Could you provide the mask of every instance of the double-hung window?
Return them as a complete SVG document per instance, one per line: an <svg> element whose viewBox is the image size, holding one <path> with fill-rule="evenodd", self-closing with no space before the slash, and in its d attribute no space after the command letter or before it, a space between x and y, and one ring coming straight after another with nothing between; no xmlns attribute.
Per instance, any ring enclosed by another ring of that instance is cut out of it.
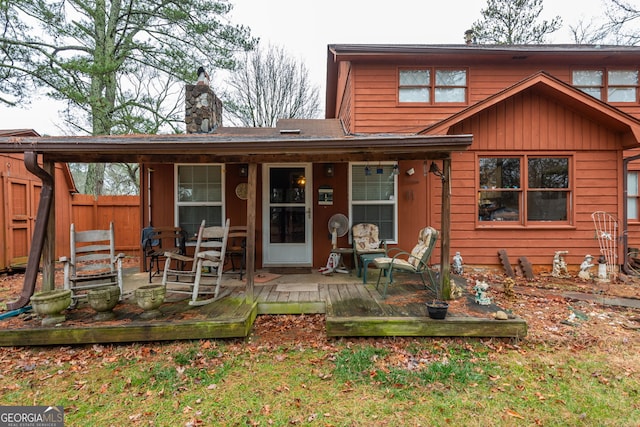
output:
<svg viewBox="0 0 640 427"><path fill-rule="evenodd" d="M509 224L530 225L553 222L560 224L568 224L571 212L572 194L570 175L570 157L516 156L507 156L503 157L479 157L478 219L480 223L491 222L505 222Z"/></svg>
<svg viewBox="0 0 640 427"><path fill-rule="evenodd" d="M395 163L383 163L372 165L364 163L351 163L350 168L350 216L352 224L365 223L371 223L378 226L380 239L389 242L397 242L397 167Z"/></svg>
<svg viewBox="0 0 640 427"><path fill-rule="evenodd" d="M638 178L640 174L636 171L629 171L627 174L627 220L640 221L640 198L639 185Z"/></svg>
<svg viewBox="0 0 640 427"><path fill-rule="evenodd" d="M203 218L208 226L223 225L224 199L223 165L219 164L196 165L184 164L177 164L176 169L176 204L178 224L192 237L196 234Z"/></svg>
<svg viewBox="0 0 640 427"><path fill-rule="evenodd" d="M623 103L638 103L639 73L638 69L626 69L628 70L617 69L595 70L574 70L572 74L573 84L579 89L597 98L608 102Z"/></svg>
<svg viewBox="0 0 640 427"><path fill-rule="evenodd" d="M467 96L467 69L449 69L425 68L423 69L399 69L399 80L398 96L399 103L465 103Z"/></svg>

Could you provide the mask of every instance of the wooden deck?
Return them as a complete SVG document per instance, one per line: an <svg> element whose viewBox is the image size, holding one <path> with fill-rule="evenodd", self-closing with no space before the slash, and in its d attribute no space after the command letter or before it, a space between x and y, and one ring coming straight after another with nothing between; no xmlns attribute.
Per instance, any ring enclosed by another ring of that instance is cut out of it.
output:
<svg viewBox="0 0 640 427"><path fill-rule="evenodd" d="M248 337L257 314L286 314L325 313L327 336L458 336L481 337L524 337L528 331L524 319L496 320L491 315L500 308L493 306L480 306L474 303L470 294L452 302L446 320L435 320L428 318L425 303L434 296L417 283L390 286L387 299L382 300L370 273L369 283L364 285L358 277L338 274L328 277L315 273L298 275L284 275L264 283L255 283L253 303L246 303L244 284L230 275L222 284L231 295L204 306L191 308L184 299L177 300L178 295L170 294L161 308L162 317L151 320L140 319L142 311L131 297L126 298L114 309L116 319L106 322L98 322L93 319L95 313L89 307L83 306L67 311L67 320L58 326L41 326L38 318L6 319L0 321L0 346L56 345L197 339ZM142 272L125 279L129 288L147 284L148 276Z"/></svg>

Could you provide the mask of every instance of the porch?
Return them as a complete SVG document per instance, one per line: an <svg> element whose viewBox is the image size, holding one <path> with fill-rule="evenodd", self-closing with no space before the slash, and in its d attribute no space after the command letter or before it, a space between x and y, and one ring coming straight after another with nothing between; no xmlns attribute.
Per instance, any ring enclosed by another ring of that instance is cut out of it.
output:
<svg viewBox="0 0 640 427"><path fill-rule="evenodd" d="M165 302L160 308L162 316L155 319L145 320L140 317L143 311L136 304L133 292L137 287L148 284L148 273L130 272L125 277L125 298L114 308L115 319L107 321L94 321L95 312L85 303L66 311L67 320L59 326L41 326L40 320L28 314L1 320L0 346L89 344L189 339L243 338L249 336L256 316L263 314L325 314L327 335L332 337L347 336L458 336L481 337L525 337L528 326L523 319L495 320L492 315L500 308L494 305L480 306L474 302L474 296L469 293L463 279L457 278L465 291L462 297L451 302L446 320L434 320L428 317L425 302L433 299L433 295L416 282L402 282L389 287L387 299L383 299L375 287L378 271L369 269L367 285L355 273L326 275L310 270L305 274L276 274L265 271L256 272L252 298L247 299L245 282L239 280L237 274L225 274L223 285L226 296L210 304L197 307L189 306L183 295L169 293ZM155 276L153 283L160 283L161 279Z"/></svg>

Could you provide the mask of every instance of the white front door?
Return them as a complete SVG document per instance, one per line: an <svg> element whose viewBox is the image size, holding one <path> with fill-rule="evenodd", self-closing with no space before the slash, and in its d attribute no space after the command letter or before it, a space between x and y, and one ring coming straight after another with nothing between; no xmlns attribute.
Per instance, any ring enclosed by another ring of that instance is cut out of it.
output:
<svg viewBox="0 0 640 427"><path fill-rule="evenodd" d="M311 164L303 163L301 164L264 164L263 171L263 263L266 266L312 266L312 219Z"/></svg>

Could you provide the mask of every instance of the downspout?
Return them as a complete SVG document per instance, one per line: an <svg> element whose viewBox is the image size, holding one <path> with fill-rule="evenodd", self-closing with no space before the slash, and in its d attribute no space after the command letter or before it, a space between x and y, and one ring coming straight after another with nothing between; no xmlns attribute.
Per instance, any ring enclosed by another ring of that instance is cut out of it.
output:
<svg viewBox="0 0 640 427"><path fill-rule="evenodd" d="M628 164L632 161L640 159L640 155L636 155L623 159L623 220L622 229L623 249L624 261L622 265L623 272L626 274L635 274L635 272L629 270L627 261L628 247L628 227L627 223L628 219L628 208L627 204L628 188Z"/></svg>
<svg viewBox="0 0 640 427"><path fill-rule="evenodd" d="M42 180L42 186L35 227L25 273L23 288L20 297L16 300L7 303L7 310L13 310L24 307L29 301L34 292L36 281L39 271L39 266L45 240L51 205L53 198L53 177L38 165L38 155L34 152L24 152L24 162L27 170Z"/></svg>

